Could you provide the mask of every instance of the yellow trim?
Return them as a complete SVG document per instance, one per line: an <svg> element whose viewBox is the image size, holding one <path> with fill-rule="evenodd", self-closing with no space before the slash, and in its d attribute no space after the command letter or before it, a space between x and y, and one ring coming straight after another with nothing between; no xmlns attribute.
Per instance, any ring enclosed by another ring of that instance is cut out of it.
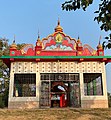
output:
<svg viewBox="0 0 111 120"><path fill-rule="evenodd" d="M74 50L76 50L76 48L77 40L73 38L72 38L64 33L65 32L57 32L59 31L55 32L49 35L45 38L42 39L42 44L44 40L48 40L49 37L56 37L53 35L57 34L61 34L65 37L67 37L71 40L75 41Z"/></svg>
<svg viewBox="0 0 111 120"><path fill-rule="evenodd" d="M40 54L40 51L37 51L37 54Z"/></svg>

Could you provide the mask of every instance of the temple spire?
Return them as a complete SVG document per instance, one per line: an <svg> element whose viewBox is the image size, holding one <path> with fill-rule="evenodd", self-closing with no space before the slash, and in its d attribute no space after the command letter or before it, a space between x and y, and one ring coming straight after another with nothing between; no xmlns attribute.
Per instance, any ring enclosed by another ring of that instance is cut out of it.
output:
<svg viewBox="0 0 111 120"><path fill-rule="evenodd" d="M100 41L102 38L100 34L99 43L100 44L101 44Z"/></svg>
<svg viewBox="0 0 111 120"><path fill-rule="evenodd" d="M79 36L78 34L78 39L80 39Z"/></svg>
<svg viewBox="0 0 111 120"><path fill-rule="evenodd" d="M14 33L14 38L13 43L15 43L15 35Z"/></svg>
<svg viewBox="0 0 111 120"><path fill-rule="evenodd" d="M98 49L103 49L103 48L100 41L101 40L101 36L100 35L99 42L97 48Z"/></svg>
<svg viewBox="0 0 111 120"><path fill-rule="evenodd" d="M40 41L38 42L42 41L40 39L40 33L38 28L38 36L37 41Z"/></svg>
<svg viewBox="0 0 111 120"><path fill-rule="evenodd" d="M80 38L78 34L78 38L77 42L81 42L80 39Z"/></svg>
<svg viewBox="0 0 111 120"><path fill-rule="evenodd" d="M38 29L38 36L36 44L36 46L42 46L42 41L40 39L40 34Z"/></svg>
<svg viewBox="0 0 111 120"><path fill-rule="evenodd" d="M40 35L39 30L38 28L38 39L40 39Z"/></svg>
<svg viewBox="0 0 111 120"><path fill-rule="evenodd" d="M58 17L58 25L60 25L60 19Z"/></svg>
<svg viewBox="0 0 111 120"><path fill-rule="evenodd" d="M14 34L14 39L12 44L11 44L10 48L17 49L17 46L15 42L15 36Z"/></svg>
<svg viewBox="0 0 111 120"><path fill-rule="evenodd" d="M63 29L60 25L60 19L58 17L58 23L55 29L55 32L63 32Z"/></svg>

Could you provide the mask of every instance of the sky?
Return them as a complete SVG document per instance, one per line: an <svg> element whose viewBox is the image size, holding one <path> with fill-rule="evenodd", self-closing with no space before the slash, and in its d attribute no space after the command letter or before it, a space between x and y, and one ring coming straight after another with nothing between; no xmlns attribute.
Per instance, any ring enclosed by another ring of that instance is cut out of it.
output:
<svg viewBox="0 0 111 120"><path fill-rule="evenodd" d="M93 4L86 9L85 13L82 9L75 11L77 12L72 11L68 12L62 10L61 5L65 0L0 0L0 36L1 38L5 37L5 38L9 39L9 44L13 43L14 37L15 34L16 38L15 36L16 43L30 43L35 45L37 38L38 34L38 30L39 30L40 36L41 39L46 37L54 32L54 29L57 25L58 17L60 20L61 26L63 27L64 33L68 35L73 38L77 39L78 37L79 36L83 44L88 44L94 48L95 50L97 46L99 41L100 36L102 37L101 42L101 44L104 40L105 35L109 35L103 31L101 31L98 24L94 19L95 16L94 11L98 10L99 0L94 0ZM106 65L107 88L110 93L111 91L111 74L110 76L111 68L111 63L110 63ZM111 50L105 50L105 55L111 55Z"/></svg>

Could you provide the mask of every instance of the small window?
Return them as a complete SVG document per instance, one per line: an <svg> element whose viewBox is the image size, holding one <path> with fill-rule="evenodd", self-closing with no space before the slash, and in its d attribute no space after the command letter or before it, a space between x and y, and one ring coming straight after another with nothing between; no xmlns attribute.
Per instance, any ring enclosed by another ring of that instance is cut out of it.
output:
<svg viewBox="0 0 111 120"><path fill-rule="evenodd" d="M85 73L83 74L84 78L84 94L87 95L103 95L102 79L102 74L100 73Z"/></svg>
<svg viewBox="0 0 111 120"><path fill-rule="evenodd" d="M32 97L36 96L36 74L15 74L14 77L14 89L13 96L16 97Z"/></svg>

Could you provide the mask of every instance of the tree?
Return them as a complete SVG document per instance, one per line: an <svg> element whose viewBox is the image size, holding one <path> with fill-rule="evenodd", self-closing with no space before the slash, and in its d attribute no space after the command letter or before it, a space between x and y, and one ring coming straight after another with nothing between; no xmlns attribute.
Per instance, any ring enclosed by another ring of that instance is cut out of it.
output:
<svg viewBox="0 0 111 120"><path fill-rule="evenodd" d="M9 92L8 93L9 89L9 68L5 65L7 64L3 63L2 59L0 59L0 108L7 107L8 105L8 94ZM4 38L0 38L0 56L5 55L3 56L8 56L9 55L9 51L10 45L8 45L8 39ZM17 49L21 49L25 44L24 43L22 44L17 44Z"/></svg>
<svg viewBox="0 0 111 120"><path fill-rule="evenodd" d="M97 24L102 24L100 25L100 29L105 31L106 32L111 31L111 0L100 0L99 9L93 13L97 13L99 15L93 19L95 20L99 23ZM74 10L74 11L81 8L85 11L88 6L92 4L94 0L69 0L65 2L62 4L62 9L68 11ZM109 33L109 35L105 37L105 41L103 43L103 48L107 48L110 49L111 47L111 33Z"/></svg>
<svg viewBox="0 0 111 120"><path fill-rule="evenodd" d="M17 49L19 50L25 46L27 44L23 43L21 44L17 44Z"/></svg>
<svg viewBox="0 0 111 120"><path fill-rule="evenodd" d="M111 93L108 92L108 104L110 108L111 106Z"/></svg>
<svg viewBox="0 0 111 120"><path fill-rule="evenodd" d="M3 62L0 58L0 107L2 108L8 105L8 89L9 87L8 88L9 84L9 70L5 63L3 63ZM9 50L8 39L4 38L1 38L0 41L0 56L5 55L9 55Z"/></svg>

